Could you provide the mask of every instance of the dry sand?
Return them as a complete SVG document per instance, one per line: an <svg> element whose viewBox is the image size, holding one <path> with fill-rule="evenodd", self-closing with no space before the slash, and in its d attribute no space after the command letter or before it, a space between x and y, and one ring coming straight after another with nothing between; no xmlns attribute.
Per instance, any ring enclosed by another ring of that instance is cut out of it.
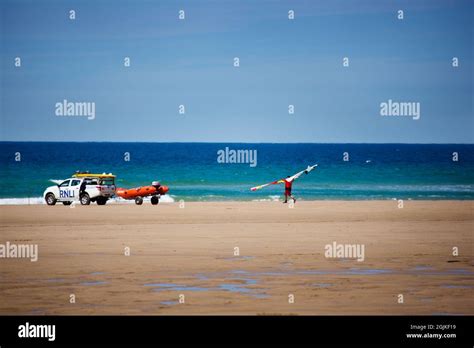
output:
<svg viewBox="0 0 474 348"><path fill-rule="evenodd" d="M316 201L297 203L293 209L278 202L251 202L187 203L182 210L178 203L151 205L63 206L1 206L0 243L39 244L39 258L37 262L24 259L0 259L0 314L312 314L474 314L473 223L473 201L405 201L404 208L399 210L396 201ZM329 259L324 256L325 244L338 243L365 244L365 261ZM459 247L459 256L452 256L452 247ZM124 256L124 247L129 247L131 256ZM180 293L184 295L185 304L178 303ZM234 256L234 247L239 247L240 256ZM76 303L70 303L70 294L75 294ZM398 294L403 294L404 303L398 303ZM294 303L289 303L289 294L294 294Z"/></svg>

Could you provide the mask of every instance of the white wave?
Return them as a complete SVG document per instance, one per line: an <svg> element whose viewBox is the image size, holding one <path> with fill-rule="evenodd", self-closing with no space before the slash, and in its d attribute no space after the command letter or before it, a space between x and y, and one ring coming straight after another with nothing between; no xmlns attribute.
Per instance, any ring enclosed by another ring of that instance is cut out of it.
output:
<svg viewBox="0 0 474 348"><path fill-rule="evenodd" d="M474 192L474 185L470 184L459 184L421 185L397 184L329 184L324 186L318 185L311 188L321 190L329 189L333 190L348 191L397 191L420 192L431 192L435 191L442 192L451 192L470 193Z"/></svg>
<svg viewBox="0 0 474 348"><path fill-rule="evenodd" d="M30 205L45 204L44 198L40 197L30 197L28 198L1 198L0 201L0 205Z"/></svg>
<svg viewBox="0 0 474 348"><path fill-rule="evenodd" d="M255 199L251 201L260 202L267 202L271 201L276 202L274 201L279 201L280 197L279 195L269 195L271 196L267 196L270 198L256 199Z"/></svg>
<svg viewBox="0 0 474 348"><path fill-rule="evenodd" d="M38 205L45 204L44 198L40 197L30 197L28 198L0 198L0 205ZM113 198L108 201L107 204L120 204L133 203L134 205L134 200L127 200L117 197L118 198ZM176 201L169 195L164 195L160 197L160 203L172 203ZM150 201L150 197L145 197L144 202Z"/></svg>
<svg viewBox="0 0 474 348"><path fill-rule="evenodd" d="M162 195L160 198L160 202L167 203L171 203L175 202L174 198L172 196L168 195Z"/></svg>
<svg viewBox="0 0 474 348"><path fill-rule="evenodd" d="M127 200L120 197L115 197L111 199L110 199L108 203L106 204L124 204L131 203L135 204L135 203L134 199ZM176 201L169 195L162 195L159 200L160 204L163 203L172 203ZM148 202L151 200L151 196L149 197L144 197L143 200L144 202Z"/></svg>

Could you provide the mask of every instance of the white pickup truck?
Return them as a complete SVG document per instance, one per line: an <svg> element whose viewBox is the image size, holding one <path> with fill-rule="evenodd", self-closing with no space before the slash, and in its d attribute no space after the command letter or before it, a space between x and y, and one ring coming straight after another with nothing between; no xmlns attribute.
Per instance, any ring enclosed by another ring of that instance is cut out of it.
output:
<svg viewBox="0 0 474 348"><path fill-rule="evenodd" d="M111 174L99 174L79 173L72 176L71 178L63 180L50 180L57 184L49 187L44 191L43 196L47 205L54 205L58 202L61 202L65 205L69 205L78 201L83 205L88 205L92 202L97 202L98 205L105 205L108 199L114 195L116 190L115 181L115 176Z"/></svg>

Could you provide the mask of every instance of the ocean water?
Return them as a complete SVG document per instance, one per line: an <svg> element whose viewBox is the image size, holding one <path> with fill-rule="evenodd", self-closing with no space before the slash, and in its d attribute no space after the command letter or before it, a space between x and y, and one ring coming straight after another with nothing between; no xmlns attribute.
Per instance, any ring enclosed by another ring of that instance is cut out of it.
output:
<svg viewBox="0 0 474 348"><path fill-rule="evenodd" d="M48 179L66 179L77 170L96 172L111 172L117 175L116 186L129 188L149 184L156 179L170 187L168 201L258 200L277 200L283 193L283 185L274 185L255 192L249 188L291 175L315 163L319 165L317 169L294 182L293 195L302 200L335 199L353 200L357 199L453 199L474 200L474 145L350 144L284 144L192 143L69 143L25 142L0 142L1 149L0 166L0 203L37 203L46 187L52 185ZM237 150L257 150L257 162L254 168L249 163L234 164L217 162L218 151L227 148ZM349 161L343 161L343 152L349 153ZM458 161L453 161L453 152L458 152ZM125 153L130 153L130 161L125 161ZM21 161L15 161L18 152L21 156Z"/></svg>

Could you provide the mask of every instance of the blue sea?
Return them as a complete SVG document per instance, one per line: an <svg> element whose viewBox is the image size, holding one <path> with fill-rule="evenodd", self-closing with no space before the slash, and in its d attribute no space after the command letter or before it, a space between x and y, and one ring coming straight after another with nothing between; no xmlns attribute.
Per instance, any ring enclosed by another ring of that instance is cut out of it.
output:
<svg viewBox="0 0 474 348"><path fill-rule="evenodd" d="M275 185L253 192L249 188L291 175L313 164L318 164L317 169L294 182L293 194L301 200L341 199L346 200L405 199L449 199L474 200L474 145L361 144L277 144L219 143L86 143L32 142L1 142L0 202L24 202L26 198L39 200L45 188L51 184L48 179L64 179L69 177L77 170L95 172L111 172L117 176L116 184L120 187L133 187L147 185L156 180L170 187L169 201L212 201L235 200L247 201L258 200L277 200L283 193L283 185ZM217 163L218 151L227 148L235 150L257 150L257 162L255 168L247 164ZM458 152L458 161L452 161L454 152ZM343 161L343 153L348 153L349 161ZM125 161L125 153L129 153L131 160ZM18 162L18 152L21 158Z"/></svg>

